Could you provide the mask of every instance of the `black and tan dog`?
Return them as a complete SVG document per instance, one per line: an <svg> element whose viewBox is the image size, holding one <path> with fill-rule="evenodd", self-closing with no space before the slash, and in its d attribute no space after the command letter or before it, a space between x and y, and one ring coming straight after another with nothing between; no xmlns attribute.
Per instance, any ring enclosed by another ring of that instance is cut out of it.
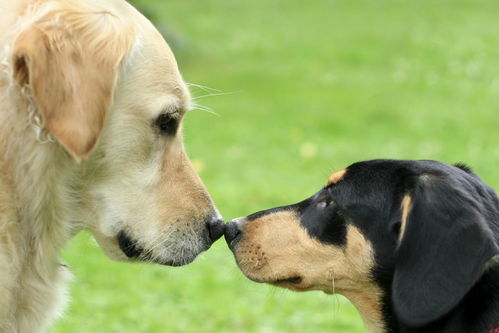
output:
<svg viewBox="0 0 499 333"><path fill-rule="evenodd" d="M354 164L330 177L326 186L313 196L297 204L275 208L231 221L226 228L226 239L235 256L237 263L246 276L254 281L268 283L298 291L313 290L343 294L357 307L370 332L419 332L488 333L499 329L499 201L494 191L480 180L471 170L463 165L452 166L433 161L373 160Z"/></svg>

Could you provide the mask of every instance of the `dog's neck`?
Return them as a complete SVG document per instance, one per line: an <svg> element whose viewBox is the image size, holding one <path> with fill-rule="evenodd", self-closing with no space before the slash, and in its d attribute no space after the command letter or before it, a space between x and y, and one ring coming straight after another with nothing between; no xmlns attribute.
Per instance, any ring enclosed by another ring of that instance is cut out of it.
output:
<svg viewBox="0 0 499 333"><path fill-rule="evenodd" d="M382 294L381 289L371 284L360 290L342 292L343 295L349 299L359 312L366 326L369 333L381 333L385 332L385 326L382 313Z"/></svg>
<svg viewBox="0 0 499 333"><path fill-rule="evenodd" d="M43 255L56 258L59 251L75 231L67 227L70 213L67 208L73 206L68 204L68 200L73 200L71 190L66 184L72 184L67 178L74 177L74 173L71 169L71 159L55 142L41 142L30 122L27 107L3 109L4 115L0 116L0 148L2 155L2 172L6 173L6 178L11 179L12 189L12 201L16 203L17 213L23 239L29 239L31 244L24 244L32 252L25 255L36 255L37 251L44 251ZM40 244L45 244L43 249L39 248ZM14 112L7 114L9 110Z"/></svg>
<svg viewBox="0 0 499 333"><path fill-rule="evenodd" d="M77 205L72 204L75 199L73 186L77 171L69 156L55 143L43 143L39 141L35 131L30 125L27 109L15 99L1 95L10 91L0 86L0 100L3 104L0 113L0 209L1 213L0 226L7 240L2 250L6 251L5 245L9 246L8 250L9 266L3 267L11 275L3 277L10 289L0 295L5 298L1 306L8 307L10 321L0 324L13 325L21 331L32 332L42 330L65 303L64 282L68 272L59 260L59 252L65 244L78 229L71 221L71 217L79 213ZM46 314L43 318L35 317L42 309Z"/></svg>

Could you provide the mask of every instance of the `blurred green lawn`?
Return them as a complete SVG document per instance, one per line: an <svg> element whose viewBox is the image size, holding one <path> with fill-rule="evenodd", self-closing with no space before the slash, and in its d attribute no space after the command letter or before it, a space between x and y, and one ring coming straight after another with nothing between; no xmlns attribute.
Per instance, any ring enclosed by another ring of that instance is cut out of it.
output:
<svg viewBox="0 0 499 333"><path fill-rule="evenodd" d="M492 186L499 188L498 109L499 105L499 39L497 20L498 0L363 0L251 0L156 1L138 0L138 4L157 21L173 46L186 81L211 87L230 94L203 98L205 91L193 87L197 102L214 110L218 115L193 110L186 118L185 134L188 151L222 213L228 219L277 205L295 202L316 191L325 181L328 174L355 161L374 158L438 159L450 163L460 161L468 163ZM51 332L344 332L353 333L366 331L356 311L344 298L315 292L299 294L249 282L237 269L231 254L222 240L188 267L176 268L110 262L88 234L81 234L69 243L64 255L75 276L71 285L72 303L63 319L58 321Z"/></svg>

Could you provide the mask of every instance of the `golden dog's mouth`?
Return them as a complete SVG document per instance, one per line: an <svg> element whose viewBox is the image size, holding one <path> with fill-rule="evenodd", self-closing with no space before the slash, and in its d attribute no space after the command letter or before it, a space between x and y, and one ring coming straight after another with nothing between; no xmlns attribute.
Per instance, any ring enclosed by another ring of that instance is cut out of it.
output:
<svg viewBox="0 0 499 333"><path fill-rule="evenodd" d="M150 262L168 266L182 266L191 263L195 258L198 255L196 254L188 256L183 256L179 258L173 259L162 259L152 255L151 251L146 250L134 240L128 236L126 232L120 231L117 236L117 239L119 247L127 257L130 260L140 262ZM207 249L210 246L206 246Z"/></svg>
<svg viewBox="0 0 499 333"><path fill-rule="evenodd" d="M210 248L213 243L218 239L223 231L224 223L210 222L206 225L206 229L199 233L190 235L186 239L186 234L179 235L185 239L173 239L181 242L172 243L172 240L164 239L160 246L155 248L142 241L140 241L124 230L120 231L116 236L116 241L119 248L129 261L158 263L157 264L172 266L182 266L190 263L202 252Z"/></svg>
<svg viewBox="0 0 499 333"><path fill-rule="evenodd" d="M120 248L123 252L128 258L138 258L142 255L144 251L142 247L138 245L139 244L135 241L134 241L128 236L126 232L122 231L120 231L117 236L118 244Z"/></svg>

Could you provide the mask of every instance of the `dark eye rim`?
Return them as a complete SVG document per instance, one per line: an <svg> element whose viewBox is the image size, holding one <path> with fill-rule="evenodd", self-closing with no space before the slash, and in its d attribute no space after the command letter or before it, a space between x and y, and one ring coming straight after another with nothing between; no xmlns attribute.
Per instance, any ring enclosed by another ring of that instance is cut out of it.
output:
<svg viewBox="0 0 499 333"><path fill-rule="evenodd" d="M335 205L334 200L333 202L333 197L331 192L330 187L324 187L323 190L318 198L318 201L315 203L318 205L322 203L326 204L324 208L328 207L331 205Z"/></svg>
<svg viewBox="0 0 499 333"><path fill-rule="evenodd" d="M168 135L175 135L178 129L179 121L179 119L173 115L169 113L162 113L156 118L155 123L156 126L159 130L161 134Z"/></svg>

